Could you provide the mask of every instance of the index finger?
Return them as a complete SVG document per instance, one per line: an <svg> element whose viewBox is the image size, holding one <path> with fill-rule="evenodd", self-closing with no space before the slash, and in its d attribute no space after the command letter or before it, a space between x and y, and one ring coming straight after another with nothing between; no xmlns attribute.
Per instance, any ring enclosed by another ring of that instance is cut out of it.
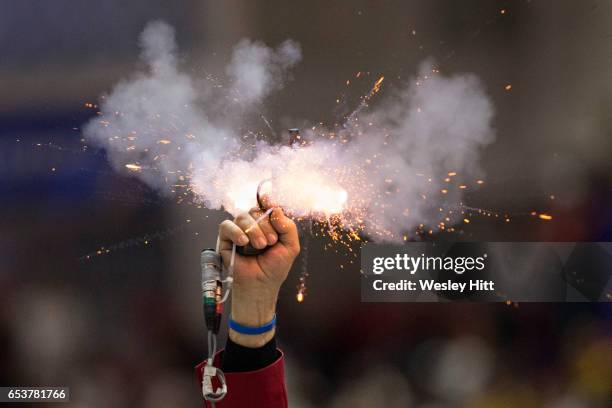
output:
<svg viewBox="0 0 612 408"><path fill-rule="evenodd" d="M245 245L249 242L249 238L241 228L237 224L230 220L225 220L220 224L219 229L220 249L226 249L234 244L241 246Z"/></svg>

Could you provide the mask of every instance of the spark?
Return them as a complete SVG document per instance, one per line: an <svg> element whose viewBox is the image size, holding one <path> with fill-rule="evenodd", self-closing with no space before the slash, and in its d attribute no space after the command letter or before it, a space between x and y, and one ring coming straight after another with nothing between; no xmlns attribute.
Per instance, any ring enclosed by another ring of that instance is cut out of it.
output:
<svg viewBox="0 0 612 408"><path fill-rule="evenodd" d="M553 219L554 218L550 215L542 213L543 214L538 214L538 218L542 220L549 221Z"/></svg>
<svg viewBox="0 0 612 408"><path fill-rule="evenodd" d="M137 164L129 163L131 164L126 164L125 166L128 170L136 172L140 171L142 168L143 167Z"/></svg>
<svg viewBox="0 0 612 408"><path fill-rule="evenodd" d="M385 77L383 76L381 76L375 83L373 88L371 92L376 93L380 91L381 87Z"/></svg>

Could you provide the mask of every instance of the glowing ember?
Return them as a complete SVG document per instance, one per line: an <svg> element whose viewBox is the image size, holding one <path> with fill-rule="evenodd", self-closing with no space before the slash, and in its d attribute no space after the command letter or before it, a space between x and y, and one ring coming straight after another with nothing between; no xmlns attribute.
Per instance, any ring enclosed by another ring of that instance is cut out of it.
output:
<svg viewBox="0 0 612 408"><path fill-rule="evenodd" d="M382 76L375 82L373 89L372 90L373 93L377 93L380 89L384 80L384 78L386 77Z"/></svg>
<svg viewBox="0 0 612 408"><path fill-rule="evenodd" d="M136 172L140 171L143 168L139 165L135 164L126 164L125 166L128 170Z"/></svg>

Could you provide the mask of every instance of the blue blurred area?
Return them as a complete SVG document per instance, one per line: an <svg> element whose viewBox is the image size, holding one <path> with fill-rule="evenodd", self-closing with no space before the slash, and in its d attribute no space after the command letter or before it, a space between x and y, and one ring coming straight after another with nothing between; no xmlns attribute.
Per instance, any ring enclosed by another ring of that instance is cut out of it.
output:
<svg viewBox="0 0 612 408"><path fill-rule="evenodd" d="M75 205L92 199L92 195L102 174L112 174L104 153L96 149L84 150L80 126L92 115L81 108L81 111L63 113L49 113L42 115L23 116L7 119L1 119L0 138L0 192L3 206L7 206L33 202L49 204L53 202L63 205Z"/></svg>

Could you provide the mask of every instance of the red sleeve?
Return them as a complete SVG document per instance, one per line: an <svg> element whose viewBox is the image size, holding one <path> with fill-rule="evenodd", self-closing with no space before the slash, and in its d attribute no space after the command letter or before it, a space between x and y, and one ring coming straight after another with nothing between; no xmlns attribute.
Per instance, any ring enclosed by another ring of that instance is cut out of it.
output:
<svg viewBox="0 0 612 408"><path fill-rule="evenodd" d="M288 404L284 376L284 354L279 350L280 357L274 362L268 366L258 370L247 372L225 373L228 392L222 401L216 403L216 408L240 408L248 406L250 408L287 408ZM202 362L196 366L196 370L200 392L201 394L203 368L206 362ZM219 367L219 357L221 352L216 354L214 366ZM209 408L212 406L205 401L204 407Z"/></svg>

